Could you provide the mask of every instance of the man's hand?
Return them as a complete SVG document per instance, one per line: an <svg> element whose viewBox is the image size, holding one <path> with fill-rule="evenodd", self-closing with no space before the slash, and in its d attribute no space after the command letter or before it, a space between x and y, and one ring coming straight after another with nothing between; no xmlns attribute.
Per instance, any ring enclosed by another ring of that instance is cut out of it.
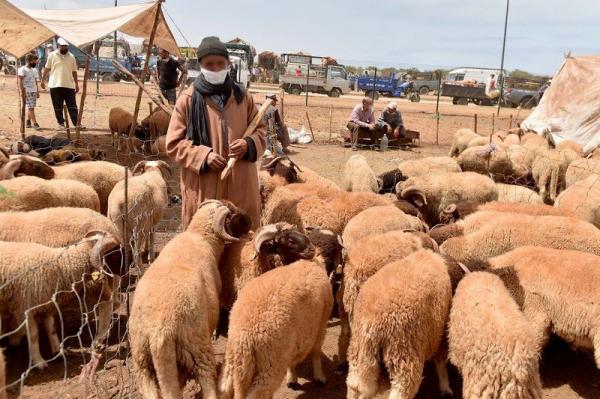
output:
<svg viewBox="0 0 600 399"><path fill-rule="evenodd" d="M40 97L40 93L38 92L40 91L36 92L36 95L39 100Z"/></svg>
<svg viewBox="0 0 600 399"><path fill-rule="evenodd" d="M41 81L40 84L41 88L44 90L46 89L46 85L44 81Z"/></svg>
<svg viewBox="0 0 600 399"><path fill-rule="evenodd" d="M376 123L372 123L368 125L368 129L372 131L375 130L376 125L374 124Z"/></svg>
<svg viewBox="0 0 600 399"><path fill-rule="evenodd" d="M227 164L227 161L221 156L213 151L214 152L210 152L207 158L207 163L210 169L215 172L218 172L225 168Z"/></svg>
<svg viewBox="0 0 600 399"><path fill-rule="evenodd" d="M75 88L75 93L76 95L79 91L79 86L77 82L76 81Z"/></svg>
<svg viewBox="0 0 600 399"><path fill-rule="evenodd" d="M232 158L240 159L245 155L247 151L248 145L244 139L239 139L235 140L231 143L230 148L229 157L234 157Z"/></svg>

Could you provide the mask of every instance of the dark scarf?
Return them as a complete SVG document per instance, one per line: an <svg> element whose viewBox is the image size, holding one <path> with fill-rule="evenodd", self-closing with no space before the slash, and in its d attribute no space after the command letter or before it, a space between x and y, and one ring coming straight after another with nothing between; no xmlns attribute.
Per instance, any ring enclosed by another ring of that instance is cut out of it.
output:
<svg viewBox="0 0 600 399"><path fill-rule="evenodd" d="M191 100L191 105L188 120L188 125L186 134L186 138L192 141L194 146L202 145L212 147L206 108L205 96L219 95L225 98L223 104L224 106L232 92L238 104L242 102L245 96L245 90L237 84L228 76L222 85L214 85L206 81L201 73L195 80L193 94Z"/></svg>

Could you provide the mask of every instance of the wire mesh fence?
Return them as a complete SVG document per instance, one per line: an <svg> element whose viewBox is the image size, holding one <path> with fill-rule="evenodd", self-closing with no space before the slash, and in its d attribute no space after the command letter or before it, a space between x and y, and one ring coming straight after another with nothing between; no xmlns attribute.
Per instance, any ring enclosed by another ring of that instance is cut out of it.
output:
<svg viewBox="0 0 600 399"><path fill-rule="evenodd" d="M141 161L162 160L170 163L172 174L164 174L168 199L179 193L178 166L170 162L160 148L138 145L136 153L115 149L108 127L108 115L112 107L131 108L138 88L129 83L101 83L100 94L89 97L83 120L85 127L76 148L101 155L101 159L122 166L123 185L127 185L124 213L113 217L116 235L122 246L101 248L108 235L95 233L88 237L74 235L67 245L51 248L54 237L65 231L48 232L49 237L32 238L31 242L47 242L44 247L27 246L28 256L16 263L1 250L0 301L3 309L0 338L5 346L6 390L12 397L57 397L138 398L135 377L129 363L130 351L127 339L127 319L136 283L167 241L180 231L180 208L176 201L157 207L150 207L147 195L136 191L136 177L127 173ZM403 161L428 157L447 156L453 132L467 126L482 135L497 134L488 141L465 152L457 160L462 170L488 175L496 182L506 184L499 193L505 202L554 202L560 192L599 172L593 160L573 164L582 154L574 155L567 150L550 150L520 142L513 146L503 145L507 130L518 125L518 116L504 113L500 118L493 116L494 110L482 111L477 107L477 115L452 110L449 103L438 116L431 107L422 109L406 106L403 116L406 125L420 132L421 146L407 148L395 148L385 152L360 150L377 174L396 168ZM360 97L345 98L334 103L327 97L315 96L306 108L301 97L285 95L283 112L287 125L299 128L303 125L313 131L317 145L304 152L307 146L292 145L292 158L337 182L341 181L345 162L352 153L339 140L347 118ZM15 80L0 75L0 115L6 123L0 130L8 143L18 140L18 103ZM597 178L588 185L578 184L580 204L568 204L573 211L583 214L598 203L600 184ZM54 110L48 98L41 98L38 109L42 131L27 130L27 134L54 135ZM438 165L422 164L420 174L431 174L439 170ZM140 121L151 113L150 107L143 107ZM381 99L375 106L376 113L387 104ZM258 103L264 93L260 90L255 97ZM10 189L0 195L11 195Z"/></svg>

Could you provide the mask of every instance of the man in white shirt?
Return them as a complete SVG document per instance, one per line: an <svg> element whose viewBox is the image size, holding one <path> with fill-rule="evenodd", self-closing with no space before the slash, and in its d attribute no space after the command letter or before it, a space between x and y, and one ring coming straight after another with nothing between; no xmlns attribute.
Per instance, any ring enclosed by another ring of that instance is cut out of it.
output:
<svg viewBox="0 0 600 399"><path fill-rule="evenodd" d="M39 79L39 74L37 68L38 56L34 54L28 54L26 57L26 64L18 69L18 78L20 93L23 102L24 100L27 110L27 120L26 124L28 128L34 127L37 131L40 129L35 116L35 112L34 112L39 94L37 83Z"/></svg>
<svg viewBox="0 0 600 399"><path fill-rule="evenodd" d="M499 96L501 92L497 89L496 84L497 80L496 82L495 74L491 74L487 81L486 86L485 92L486 96L487 96L493 99Z"/></svg>
<svg viewBox="0 0 600 399"><path fill-rule="evenodd" d="M75 58L68 50L68 42L62 37L57 40L59 49L50 53L44 69L41 86L44 90L46 78L50 75L48 84L57 122L61 130L65 129L63 113L63 104L66 103L73 127L77 125L78 110L76 100L76 94L79 90L77 75L77 63Z"/></svg>

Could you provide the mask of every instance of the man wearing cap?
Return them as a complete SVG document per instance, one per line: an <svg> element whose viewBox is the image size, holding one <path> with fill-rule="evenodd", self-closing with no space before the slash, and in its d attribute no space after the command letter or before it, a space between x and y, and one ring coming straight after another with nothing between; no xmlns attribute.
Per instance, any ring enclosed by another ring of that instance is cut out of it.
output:
<svg viewBox="0 0 600 399"><path fill-rule="evenodd" d="M367 137L371 138L375 145L377 144L377 137L379 134L376 129L375 121L372 108L373 102L370 97L364 97L361 104L357 105L353 110L351 114L350 119L347 125L351 135L351 139L352 151L357 151L358 139Z"/></svg>
<svg viewBox="0 0 600 399"><path fill-rule="evenodd" d="M385 109L381 114L376 123L377 130L381 131L381 132L386 134L391 138L396 139L400 137L405 137L405 128L403 122L402 117L400 113L396 102L390 102Z"/></svg>
<svg viewBox="0 0 600 399"><path fill-rule="evenodd" d="M205 37L198 48L197 55L201 70L193 85L184 91L177 101L170 123L166 140L166 150L168 155L181 166L182 220L183 229L187 227L198 207L203 201L211 199L226 199L247 212L252 220L254 229L259 228L261 208L257 168L255 163L265 150L264 125L262 119L255 130L244 136L245 131L258 112L252 96L242 87L234 83L229 74L230 64L228 52L224 44L216 37ZM230 176L224 181L220 181L220 174L227 164L227 158L235 158L237 161Z"/></svg>
<svg viewBox="0 0 600 399"><path fill-rule="evenodd" d="M288 153L288 148L290 141L287 127L283 121L279 113L279 110L276 105L277 97L274 93L266 96L266 100L273 100L274 104L269 107L266 112L263 118L264 123L268 128L270 119L273 121L273 128L274 128L278 139L281 144L284 153ZM269 138L267 136L267 148L270 148Z"/></svg>
<svg viewBox="0 0 600 399"><path fill-rule="evenodd" d="M56 119L60 130L65 130L63 111L63 104L67 105L68 110L73 126L77 125L78 110L76 100L76 94L79 90L77 75L77 63L75 57L69 52L68 43L65 39L61 37L57 41L59 48L49 54L43 73L41 84L42 89L45 89L45 82L49 74L49 80L48 85L55 114Z"/></svg>
<svg viewBox="0 0 600 399"><path fill-rule="evenodd" d="M178 61L170 56L170 53L165 49L160 49L160 58L157 62L157 69L160 91L170 104L175 104L177 95L177 88L183 78L184 69ZM177 73L181 70L181 74Z"/></svg>

